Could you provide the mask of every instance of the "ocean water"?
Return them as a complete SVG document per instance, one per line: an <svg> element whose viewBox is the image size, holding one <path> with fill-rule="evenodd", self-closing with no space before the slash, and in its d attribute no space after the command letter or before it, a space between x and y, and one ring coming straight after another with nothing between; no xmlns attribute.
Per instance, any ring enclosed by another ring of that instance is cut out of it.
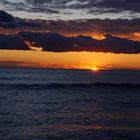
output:
<svg viewBox="0 0 140 140"><path fill-rule="evenodd" d="M111 140L140 140L140 71L101 71L95 72L88 70L74 70L52 69L40 69L2 68L0 70L0 140Z"/></svg>

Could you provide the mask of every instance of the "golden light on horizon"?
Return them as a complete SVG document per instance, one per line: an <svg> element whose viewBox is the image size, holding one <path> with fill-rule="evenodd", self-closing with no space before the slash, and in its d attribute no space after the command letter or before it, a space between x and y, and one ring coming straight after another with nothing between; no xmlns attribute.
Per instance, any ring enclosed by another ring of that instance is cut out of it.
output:
<svg viewBox="0 0 140 140"><path fill-rule="evenodd" d="M17 64L17 63L14 62L22 62L20 64L20 66L24 64L24 66L32 67L45 68L63 68L82 69L87 69L92 70L93 68L93 71L113 69L127 69L140 70L140 54L134 54L130 55L126 54L120 54L106 53L86 52L74 52L56 53L52 52L34 51L28 51L8 50L0 50L0 66L5 63L5 65L9 66ZM19 67L19 63L18 64Z"/></svg>
<svg viewBox="0 0 140 140"><path fill-rule="evenodd" d="M93 71L99 71L99 68L95 66L90 69Z"/></svg>

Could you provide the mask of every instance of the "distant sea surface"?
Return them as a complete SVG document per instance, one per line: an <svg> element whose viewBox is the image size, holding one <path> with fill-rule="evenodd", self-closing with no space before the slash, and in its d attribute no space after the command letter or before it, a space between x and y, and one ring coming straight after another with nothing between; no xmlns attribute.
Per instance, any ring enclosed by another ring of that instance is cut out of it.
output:
<svg viewBox="0 0 140 140"><path fill-rule="evenodd" d="M99 71L95 72L88 70L75 70L53 69L41 69L7 68L1 68L0 71L0 140L111 140L140 140L140 71Z"/></svg>

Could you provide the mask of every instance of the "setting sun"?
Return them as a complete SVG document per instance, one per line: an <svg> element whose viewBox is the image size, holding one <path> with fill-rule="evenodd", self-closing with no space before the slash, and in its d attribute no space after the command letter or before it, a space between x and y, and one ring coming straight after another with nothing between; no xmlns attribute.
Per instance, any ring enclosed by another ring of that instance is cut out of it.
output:
<svg viewBox="0 0 140 140"><path fill-rule="evenodd" d="M140 0L105 0L0 0L0 140L15 139L25 139L30 140L39 139L43 140L52 139L88 139L105 140L109 139L116 140L133 140L140 140L140 120L139 116L140 88L140 7Z"/></svg>
<svg viewBox="0 0 140 140"><path fill-rule="evenodd" d="M93 71L98 71L99 69L100 68L94 67L90 69Z"/></svg>

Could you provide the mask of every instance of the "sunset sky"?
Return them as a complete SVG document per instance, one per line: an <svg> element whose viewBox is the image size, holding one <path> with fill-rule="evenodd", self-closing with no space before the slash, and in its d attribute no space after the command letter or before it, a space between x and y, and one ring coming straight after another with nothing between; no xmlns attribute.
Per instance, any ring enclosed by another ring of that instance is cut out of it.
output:
<svg viewBox="0 0 140 140"><path fill-rule="evenodd" d="M91 69L95 67L106 70L111 69L127 69L140 70L140 0L70 0L72 1L66 0L1 0L0 3L0 67L27 67L50 68L66 68Z"/></svg>

